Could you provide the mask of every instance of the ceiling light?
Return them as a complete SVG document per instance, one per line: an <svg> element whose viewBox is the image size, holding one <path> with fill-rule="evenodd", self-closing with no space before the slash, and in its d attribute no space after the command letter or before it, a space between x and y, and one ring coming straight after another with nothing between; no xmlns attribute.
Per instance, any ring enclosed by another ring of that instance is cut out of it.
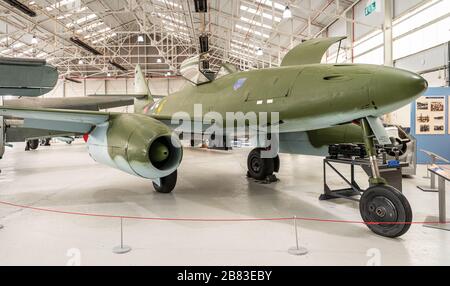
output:
<svg viewBox="0 0 450 286"><path fill-rule="evenodd" d="M290 6L286 6L284 11L283 14L283 18L286 19L292 18L292 13L289 7Z"/></svg>
<svg viewBox="0 0 450 286"><path fill-rule="evenodd" d="M140 43L144 42L144 37L141 35L139 35L137 39L137 42Z"/></svg>
<svg viewBox="0 0 450 286"><path fill-rule="evenodd" d="M162 61L159 57L157 60L157 63L162 63Z"/></svg>
<svg viewBox="0 0 450 286"><path fill-rule="evenodd" d="M107 77L111 77L111 73L109 71L107 74Z"/></svg>
<svg viewBox="0 0 450 286"><path fill-rule="evenodd" d="M35 12L32 10L27 6L23 4L17 0L3 0L6 2L10 5L14 7L24 13L31 17L33 17L37 16L36 12Z"/></svg>
<svg viewBox="0 0 450 286"><path fill-rule="evenodd" d="M86 50L95 55L101 55L103 54L86 43L80 40L80 39L76 37L72 37L71 36L70 41L74 43L80 47Z"/></svg>
<svg viewBox="0 0 450 286"><path fill-rule="evenodd" d="M79 65L83 65L84 63L82 59L81 58L78 62Z"/></svg>
<svg viewBox="0 0 450 286"><path fill-rule="evenodd" d="M34 35L31 41L32 44L37 44L38 42L38 40L35 35Z"/></svg>
<svg viewBox="0 0 450 286"><path fill-rule="evenodd" d="M256 55L258 56L262 56L263 55L263 51L262 48L258 48L256 51Z"/></svg>
<svg viewBox="0 0 450 286"><path fill-rule="evenodd" d="M167 77L171 76L171 72L169 71L168 71L165 76Z"/></svg>

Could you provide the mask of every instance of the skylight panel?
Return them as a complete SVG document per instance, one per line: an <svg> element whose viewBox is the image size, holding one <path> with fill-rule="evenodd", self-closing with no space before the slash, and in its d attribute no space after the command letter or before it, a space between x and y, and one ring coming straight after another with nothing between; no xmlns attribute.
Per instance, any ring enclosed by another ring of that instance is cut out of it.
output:
<svg viewBox="0 0 450 286"><path fill-rule="evenodd" d="M25 45L21 42L18 42L14 44L13 43L12 48L15 49L19 48Z"/></svg>
<svg viewBox="0 0 450 286"><path fill-rule="evenodd" d="M158 12L157 15L160 17L165 19L176 23L185 25L186 24L184 20L174 18L174 17L168 15L164 15L164 14Z"/></svg>
<svg viewBox="0 0 450 286"><path fill-rule="evenodd" d="M232 42L236 44L240 44L238 45L246 47L247 46L252 48L256 48L256 46L250 43L246 43L233 39Z"/></svg>
<svg viewBox="0 0 450 286"><path fill-rule="evenodd" d="M253 14L264 17L264 18L278 22L281 22L281 18L276 16L272 17L272 15L271 14L260 11L257 11L256 9L243 5L241 5L240 8L240 10Z"/></svg>
<svg viewBox="0 0 450 286"><path fill-rule="evenodd" d="M275 2L268 0L255 0L255 2L271 7L273 6L274 8L279 10L284 11L286 6L277 2Z"/></svg>
<svg viewBox="0 0 450 286"><path fill-rule="evenodd" d="M97 16L96 14L90 14L85 17L81 18L77 20L73 23L70 23L66 25L66 27L70 27L74 26L74 23L78 25L80 25L84 23L94 19L98 17Z"/></svg>
<svg viewBox="0 0 450 286"><path fill-rule="evenodd" d="M166 0L156 0L156 1L164 4L170 6L175 7L181 9L183 8L181 4L180 6L179 4L172 1Z"/></svg>
<svg viewBox="0 0 450 286"><path fill-rule="evenodd" d="M106 35L91 42L94 44L116 36L118 34L114 33L113 33Z"/></svg>
<svg viewBox="0 0 450 286"><path fill-rule="evenodd" d="M51 11L56 8L59 8L68 4L75 2L75 0L62 0L50 6L46 7L47 12L48 11Z"/></svg>
<svg viewBox="0 0 450 286"><path fill-rule="evenodd" d="M273 28L269 25L262 23L258 21L249 19L245 17L241 16L240 20L247 23L251 25L254 25L268 29L272 29Z"/></svg>
<svg viewBox="0 0 450 286"><path fill-rule="evenodd" d="M235 25L236 28L245 32L248 32L255 35L266 38L270 38L270 35L253 30L247 27L242 26L238 24Z"/></svg>
<svg viewBox="0 0 450 286"><path fill-rule="evenodd" d="M101 20L100 22L94 23L77 30L75 31L78 33L80 33L93 30L95 28L104 24Z"/></svg>
<svg viewBox="0 0 450 286"><path fill-rule="evenodd" d="M180 29L185 30L187 30L187 28L183 26L178 25L174 23L164 20L162 22L167 25Z"/></svg>
<svg viewBox="0 0 450 286"><path fill-rule="evenodd" d="M58 16L57 19L60 20L67 18L73 15L72 13L66 13L66 14ZM85 5L84 7L81 8L76 11L76 13L79 13L84 11L88 9Z"/></svg>
<svg viewBox="0 0 450 286"><path fill-rule="evenodd" d="M5 49L1 51L0 50L0 54L5 54L10 52L12 50L9 48Z"/></svg>
<svg viewBox="0 0 450 286"><path fill-rule="evenodd" d="M102 29L90 34L90 35L85 36L84 39L88 39L92 37L94 37L103 33L110 31L112 29L109 27L105 27L107 28Z"/></svg>

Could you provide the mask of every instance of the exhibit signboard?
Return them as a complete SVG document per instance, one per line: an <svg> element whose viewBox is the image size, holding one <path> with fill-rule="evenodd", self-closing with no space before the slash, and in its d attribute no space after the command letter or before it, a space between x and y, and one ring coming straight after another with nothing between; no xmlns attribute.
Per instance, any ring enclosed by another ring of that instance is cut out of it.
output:
<svg viewBox="0 0 450 286"><path fill-rule="evenodd" d="M416 134L427 135L434 135L445 134L446 115L445 106L445 96L435 97L424 96L419 98L416 102Z"/></svg>

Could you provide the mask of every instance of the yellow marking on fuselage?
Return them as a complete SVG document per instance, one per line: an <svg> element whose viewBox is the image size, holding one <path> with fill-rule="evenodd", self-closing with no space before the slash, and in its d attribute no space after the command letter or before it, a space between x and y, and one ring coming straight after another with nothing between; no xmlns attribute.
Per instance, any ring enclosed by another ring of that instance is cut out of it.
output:
<svg viewBox="0 0 450 286"><path fill-rule="evenodd" d="M166 101L166 99L163 99L159 104L158 109L157 107L156 114L157 114L159 115L162 110L163 107Z"/></svg>

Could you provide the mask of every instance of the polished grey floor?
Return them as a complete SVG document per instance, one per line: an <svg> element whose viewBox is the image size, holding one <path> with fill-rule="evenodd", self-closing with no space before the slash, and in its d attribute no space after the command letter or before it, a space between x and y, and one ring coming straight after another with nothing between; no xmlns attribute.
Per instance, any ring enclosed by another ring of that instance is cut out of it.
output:
<svg viewBox="0 0 450 286"><path fill-rule="evenodd" d="M295 245L295 236L292 221L230 222L199 222L124 220L124 243L132 247L132 252L120 255L112 253L112 249L120 243L120 220L116 218L89 217L45 212L0 204L0 224L5 226L0 231L0 265L236 265L450 265L450 233L414 224L407 234L397 240L376 236L365 225L299 221L300 245L307 247L310 252L305 256L293 256L287 253L287 249ZM246 156L249 150L241 149L229 153L187 148L179 172L178 184L174 193L168 195L155 193L149 181L131 176L98 164L91 160L82 142L77 142L70 146L62 142L30 152L25 152L20 144L8 150L0 164L0 201L55 210L131 216L180 218L235 218L306 217L326 219L360 220L357 202L347 201L319 201L318 197L322 190L322 158L303 156L283 155L279 182L268 185L258 183L246 178ZM437 215L437 194L420 192L416 184L426 184L424 166L420 166L418 177L404 179L404 191L413 208L415 221L422 221L429 215ZM336 187L344 186L334 175L331 180ZM358 177L364 186L364 178L359 171Z"/></svg>

